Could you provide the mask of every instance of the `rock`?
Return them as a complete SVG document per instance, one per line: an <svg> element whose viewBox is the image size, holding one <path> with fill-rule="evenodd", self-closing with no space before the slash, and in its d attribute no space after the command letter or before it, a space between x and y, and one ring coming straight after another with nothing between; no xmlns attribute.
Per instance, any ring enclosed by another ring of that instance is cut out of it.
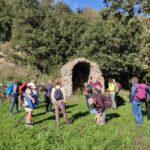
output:
<svg viewBox="0 0 150 150"><path fill-rule="evenodd" d="M104 79L102 75L100 68L99 70L99 65L96 63L87 59L83 58L78 58L74 60L73 60L70 62L64 65L61 69L62 83L65 89L66 96L70 96L72 95L74 91L73 86L73 70L76 65L79 65L80 68L80 64L83 65L83 64L87 66L89 65L89 71L90 69L88 77L86 83L91 75L95 81L97 78L101 78L102 86L103 86L102 91L103 93L105 89L104 83ZM83 74L82 70L81 69L81 74ZM79 80L80 82L80 77ZM74 76L76 76L75 74Z"/></svg>

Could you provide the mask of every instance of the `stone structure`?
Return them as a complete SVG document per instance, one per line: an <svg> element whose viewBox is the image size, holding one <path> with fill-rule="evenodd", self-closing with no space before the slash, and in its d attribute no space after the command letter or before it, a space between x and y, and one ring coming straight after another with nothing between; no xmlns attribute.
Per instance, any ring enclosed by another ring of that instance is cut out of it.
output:
<svg viewBox="0 0 150 150"><path fill-rule="evenodd" d="M94 62L84 58L78 58L64 65L61 69L62 83L65 89L66 95L67 96L69 96L73 94L75 90L81 87L83 87L84 82L86 82L88 81L90 76L92 76L94 81L95 80L100 77L103 88L102 87L102 91L103 93L105 88L104 85L104 79L97 63Z"/></svg>

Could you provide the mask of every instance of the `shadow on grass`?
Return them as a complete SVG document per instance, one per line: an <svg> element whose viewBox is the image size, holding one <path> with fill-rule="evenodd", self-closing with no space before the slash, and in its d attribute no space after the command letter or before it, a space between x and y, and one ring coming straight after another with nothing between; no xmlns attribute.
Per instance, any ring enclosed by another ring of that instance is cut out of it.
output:
<svg viewBox="0 0 150 150"><path fill-rule="evenodd" d="M42 123L48 120L55 120L55 111L54 113L53 111L54 115L49 117L36 122L34 123L38 124ZM46 112L43 112L39 113L35 115L32 116L34 117L41 116L47 114ZM60 112L59 117L59 118L63 118L63 116L62 112ZM67 115L69 113L71 113L71 111L67 111Z"/></svg>
<svg viewBox="0 0 150 150"><path fill-rule="evenodd" d="M116 101L117 107L119 107L123 105L125 105L126 102L121 96L117 95L116 97Z"/></svg>
<svg viewBox="0 0 150 150"><path fill-rule="evenodd" d="M46 112L40 112L40 113L33 115L35 114L31 115L34 117L41 116L46 114Z"/></svg>
<svg viewBox="0 0 150 150"><path fill-rule="evenodd" d="M43 105L38 105L36 108L36 109L45 107L45 105L41 104Z"/></svg>
<svg viewBox="0 0 150 150"><path fill-rule="evenodd" d="M106 117L106 122L108 122L112 120L114 118L119 118L121 116L117 113L109 113L111 114L107 114Z"/></svg>
<svg viewBox="0 0 150 150"><path fill-rule="evenodd" d="M71 120L73 123L76 119L77 120L82 117L89 115L89 112L87 111L83 112L79 112L73 115Z"/></svg>
<svg viewBox="0 0 150 150"><path fill-rule="evenodd" d="M48 117L44 119L40 120L34 123L36 124L40 124L46 121L53 120L55 120L55 116L54 115L49 117Z"/></svg>
<svg viewBox="0 0 150 150"><path fill-rule="evenodd" d="M143 116L147 116L147 111L146 110L142 110L142 112Z"/></svg>
<svg viewBox="0 0 150 150"><path fill-rule="evenodd" d="M67 105L65 106L66 110L70 108L72 108L78 106L78 104L75 104L71 105Z"/></svg>

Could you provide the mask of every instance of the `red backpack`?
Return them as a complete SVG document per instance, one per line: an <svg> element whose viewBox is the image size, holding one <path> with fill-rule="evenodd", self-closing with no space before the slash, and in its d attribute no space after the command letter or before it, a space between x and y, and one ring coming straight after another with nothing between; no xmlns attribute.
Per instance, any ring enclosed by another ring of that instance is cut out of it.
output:
<svg viewBox="0 0 150 150"><path fill-rule="evenodd" d="M25 93L25 92L27 88L27 83L24 83L20 85L18 89L19 89L19 93L21 94Z"/></svg>
<svg viewBox="0 0 150 150"><path fill-rule="evenodd" d="M146 85L142 83L140 84L138 84L137 91L137 92L135 96L137 99L141 100L145 100L146 98L146 92L147 94L146 89Z"/></svg>

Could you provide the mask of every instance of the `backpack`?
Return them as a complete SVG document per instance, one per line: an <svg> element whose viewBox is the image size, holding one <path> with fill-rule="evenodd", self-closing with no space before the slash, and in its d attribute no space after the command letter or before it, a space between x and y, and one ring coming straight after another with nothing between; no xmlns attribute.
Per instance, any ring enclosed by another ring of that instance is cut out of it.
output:
<svg viewBox="0 0 150 150"><path fill-rule="evenodd" d="M27 88L27 84L26 83L22 83L24 84L20 85L18 89L19 89L19 92L20 94L25 93L25 92Z"/></svg>
<svg viewBox="0 0 150 150"><path fill-rule="evenodd" d="M63 99L63 94L61 88L57 88L59 89L55 89L54 98L58 101Z"/></svg>
<svg viewBox="0 0 150 150"><path fill-rule="evenodd" d="M26 96L24 98L24 103L26 106L27 107L33 109L35 108L33 102L32 104L32 100Z"/></svg>
<svg viewBox="0 0 150 150"><path fill-rule="evenodd" d="M9 84L5 90L5 94L7 95L11 95L11 94L13 91L13 84Z"/></svg>
<svg viewBox="0 0 150 150"><path fill-rule="evenodd" d="M118 93L119 92L121 88L121 84L118 82L117 81L115 89L116 93Z"/></svg>
<svg viewBox="0 0 150 150"><path fill-rule="evenodd" d="M138 84L137 89L137 91L135 97L139 99L140 100L145 100L146 98L146 93L147 95L146 89L146 85L142 83L143 84Z"/></svg>

